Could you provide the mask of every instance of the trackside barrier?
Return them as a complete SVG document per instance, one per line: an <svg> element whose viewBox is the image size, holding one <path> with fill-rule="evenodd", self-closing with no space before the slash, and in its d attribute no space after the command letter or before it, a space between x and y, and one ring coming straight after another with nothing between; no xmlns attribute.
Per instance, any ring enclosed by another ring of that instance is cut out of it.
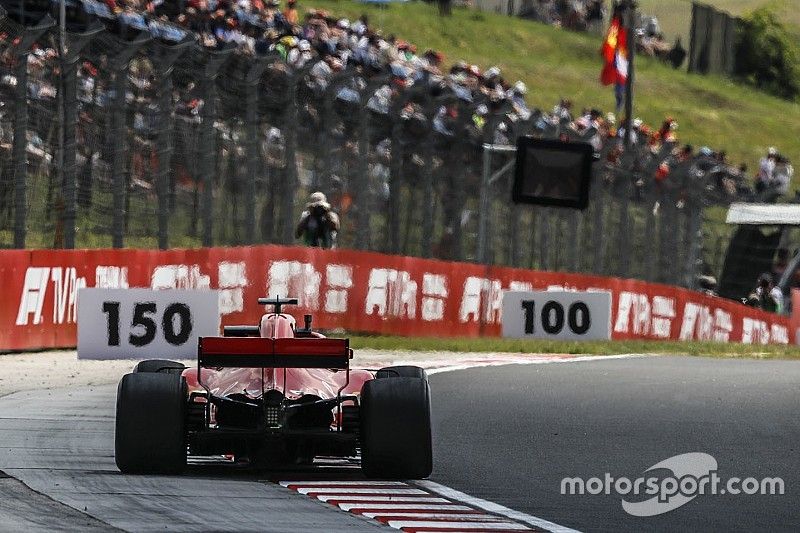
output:
<svg viewBox="0 0 800 533"><path fill-rule="evenodd" d="M316 327L406 336L500 336L502 292L541 290L604 290L612 293L612 339L708 340L749 343L787 343L795 341L787 317L770 314L729 301L680 288L625 279L438 261L366 252L271 246L174 250L117 249L73 250L13 250L0 252L0 294L4 296L0 311L0 350L25 350L76 346L77 291L82 287L206 288L219 289L219 307L222 325L256 323L263 311L256 303L259 296L292 296L300 299L296 313L314 313Z"/></svg>

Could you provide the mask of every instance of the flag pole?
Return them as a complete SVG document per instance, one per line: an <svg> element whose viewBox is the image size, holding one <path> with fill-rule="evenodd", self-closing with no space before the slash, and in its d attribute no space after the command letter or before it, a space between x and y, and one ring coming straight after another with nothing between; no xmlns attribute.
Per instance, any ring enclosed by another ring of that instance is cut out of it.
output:
<svg viewBox="0 0 800 533"><path fill-rule="evenodd" d="M631 133L633 125L633 92L634 74L635 38L635 29L634 31L636 5L635 0L623 0L623 4L626 9L627 25L626 29L627 33L628 70L626 82L625 101L625 114L627 118L627 123L625 128L624 143L625 148L629 148L631 143Z"/></svg>

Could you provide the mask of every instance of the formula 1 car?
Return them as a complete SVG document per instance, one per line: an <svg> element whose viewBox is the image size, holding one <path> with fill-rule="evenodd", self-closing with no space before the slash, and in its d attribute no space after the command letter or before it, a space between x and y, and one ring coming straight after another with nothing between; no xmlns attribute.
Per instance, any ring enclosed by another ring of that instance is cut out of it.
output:
<svg viewBox="0 0 800 533"><path fill-rule="evenodd" d="M258 302L274 309L264 315L257 326L225 326L223 337L200 337L196 367L186 368L183 364L164 360L143 360L119 382L116 407L115 460L122 473L174 474L185 470L188 456L225 456L236 464L265 468L283 464L312 464L316 457L360 457L362 470L370 478L419 479L427 477L432 469L430 390L425 370L411 366L394 366L375 371L350 369L351 350L347 339L326 338L311 328L311 315L305 315L304 327L299 329L293 316L282 313L282 306L297 304L297 299L260 298Z"/></svg>

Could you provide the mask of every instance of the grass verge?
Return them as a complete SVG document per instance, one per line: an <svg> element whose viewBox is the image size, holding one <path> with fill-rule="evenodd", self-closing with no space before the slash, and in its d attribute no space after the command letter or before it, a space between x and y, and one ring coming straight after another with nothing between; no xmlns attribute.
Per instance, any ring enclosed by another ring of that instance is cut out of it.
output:
<svg viewBox="0 0 800 533"><path fill-rule="evenodd" d="M365 348L385 350L421 351L484 352L495 352L545 354L550 353L592 355L604 355L638 353L655 354L671 354L728 358L783 359L800 359L800 346L757 345L731 344L712 342L693 342L629 341L585 341L579 342L490 338L434 338L354 335L350 337L350 346L355 350Z"/></svg>

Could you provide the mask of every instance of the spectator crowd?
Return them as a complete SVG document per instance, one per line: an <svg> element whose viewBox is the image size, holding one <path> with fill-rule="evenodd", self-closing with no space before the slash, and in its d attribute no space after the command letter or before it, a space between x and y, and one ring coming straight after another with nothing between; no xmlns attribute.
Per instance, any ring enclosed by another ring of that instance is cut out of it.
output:
<svg viewBox="0 0 800 533"><path fill-rule="evenodd" d="M669 186L670 176L678 167L689 167L695 177L706 176L707 187L723 197L772 201L787 193L793 170L788 160L773 148L762 161L752 186L745 165L731 166L724 151L677 145L677 122L669 117L656 129L637 119L618 122L613 114L594 109L574 110L571 101L564 99L549 113L531 108L526 99L528 88L523 81L510 82L496 65L483 69L460 59L446 69L443 53L430 49L419 49L413 44L371 28L366 15L352 21L334 16L322 10L309 10L302 16L295 0L289 0L283 8L277 0L81 0L83 9L118 32L147 31L157 38L175 41L192 38L208 49L234 48L244 55L278 54L290 69L307 71L312 90L323 91L339 73L353 72L357 79L356 86L344 86L337 92L337 101L357 103L357 92L371 80L385 77L385 83L379 83L365 105L373 112L387 116L402 92L424 90L432 96L450 93L455 99L438 107L430 118L432 128L439 134L452 137L454 122L466 112L476 137L487 138L481 131L492 116L502 116L490 138L495 143L513 142L514 136L522 133L589 141L603 157L607 170L620 165L623 151L621 140L629 125L640 160L636 186ZM29 59L30 70L29 91L34 98L55 98L55 87L47 81L46 61L55 57L53 49L37 48ZM603 19L603 0L541 0L538 5L548 13L552 23L566 8ZM427 111L419 102L406 101L402 113L405 118L423 117ZM97 67L87 63L82 71L85 98L92 99L92 73ZM648 38L656 37L661 30L651 20L641 34ZM7 85L13 84L13 76L7 74L2 81ZM187 104L199 108L201 100ZM390 146L378 144L378 152ZM649 177L642 169L653 169Z"/></svg>
<svg viewBox="0 0 800 533"><path fill-rule="evenodd" d="M600 32L607 15L605 0L535 0L520 14L544 23L577 31L587 31Z"/></svg>
<svg viewBox="0 0 800 533"><path fill-rule="evenodd" d="M421 192L424 173L433 174L437 197L442 200L444 234L434 246L446 251L469 215L462 197L479 189L481 144L513 144L519 135L589 142L598 154L597 176L615 192L651 202L654 215L664 208L682 209L689 204L725 204L735 200L772 201L787 193L792 170L787 159L771 149L753 181L744 165L732 165L724 151L679 143L677 120L668 116L656 127L594 108L576 108L569 99L562 99L550 110L531 107L525 82L506 78L498 65L484 68L460 59L450 63L440 51L424 48L374 29L366 15L350 21L321 10L302 11L293 0L282 6L275 0L161 0L81 0L85 12L101 19L114 34L127 37L143 31L164 42L194 40L202 50L231 50L237 58L269 57L277 67L264 76L299 77L297 124L299 180L306 189L324 191L329 197L311 201L308 206L323 206L342 215L341 234L352 239L354 197L370 201L361 210L387 212L387 203L398 196L395 177ZM78 142L79 181L91 188L92 176L103 175L113 159L112 151L100 141L116 96L102 56L84 60L78 74L80 108ZM157 74L142 54L130 64L127 113L129 185L153 193L155 188L150 167L157 154ZM36 46L29 58L28 97L43 110L29 127L28 155L49 164L54 160L55 132L50 121L56 97L57 53L47 46ZM193 72L180 79L176 76L173 98L177 122L174 163L177 186L197 191L199 150L196 132L206 105ZM228 103L214 123L222 149L218 153L214 176L236 176L248 149L241 125L243 92L218 95ZM261 148L271 182L270 199L283 193L274 183L288 172L288 126L280 119L266 118L260 131ZM12 102L15 84L11 53L1 57L0 89L6 102ZM270 108L264 104L289 86L273 77L259 86L260 113ZM4 146L10 146L13 106L0 107L0 137ZM295 233L306 241L335 245L336 235L319 240L311 217ZM359 115L369 114L369 140L364 145L359 137ZM278 212L271 199L263 209ZM631 148L622 142L630 129ZM340 222L326 224L340 232ZM434 252L435 257L448 257L448 252ZM368 195L358 189L365 184Z"/></svg>

